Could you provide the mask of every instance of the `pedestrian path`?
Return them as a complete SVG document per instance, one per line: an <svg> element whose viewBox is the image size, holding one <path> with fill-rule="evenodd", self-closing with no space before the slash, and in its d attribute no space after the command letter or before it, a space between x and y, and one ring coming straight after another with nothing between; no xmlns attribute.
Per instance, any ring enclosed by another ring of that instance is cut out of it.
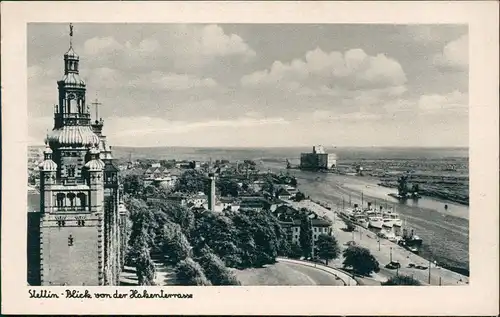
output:
<svg viewBox="0 0 500 317"><path fill-rule="evenodd" d="M155 272L154 285L159 286L172 285L176 285L176 279L174 269L173 267L167 265L161 261L161 255L152 255L152 260L155 268ZM136 268L131 266L125 266L120 275L120 285L127 286L133 286L138 285L138 280L136 270Z"/></svg>
<svg viewBox="0 0 500 317"><path fill-rule="evenodd" d="M161 255L155 254L152 256L152 260L155 267L155 277L154 281L155 285L159 286L172 285L176 285L176 279L174 269L173 267L165 264L162 260Z"/></svg>

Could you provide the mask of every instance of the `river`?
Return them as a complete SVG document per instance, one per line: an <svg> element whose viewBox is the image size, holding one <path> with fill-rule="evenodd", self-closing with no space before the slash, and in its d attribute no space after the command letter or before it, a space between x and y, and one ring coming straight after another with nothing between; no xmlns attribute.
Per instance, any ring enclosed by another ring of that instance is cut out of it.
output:
<svg viewBox="0 0 500 317"><path fill-rule="evenodd" d="M319 173L296 170L284 170L284 163L272 162L263 162L261 168L265 170L269 169L274 172L287 171L297 178L299 189L307 195L314 199L324 201L341 208L343 199L345 205L349 205L349 195L352 203L361 203L361 191L365 205L369 201L377 205L394 207L409 228L413 229L424 241L421 253L423 257L447 266L455 270L469 270L469 210L468 206L432 198L424 197L416 201L409 200L404 203L387 195L396 190L376 185L379 179L368 177L347 176L330 173ZM443 208L446 203L449 209Z"/></svg>

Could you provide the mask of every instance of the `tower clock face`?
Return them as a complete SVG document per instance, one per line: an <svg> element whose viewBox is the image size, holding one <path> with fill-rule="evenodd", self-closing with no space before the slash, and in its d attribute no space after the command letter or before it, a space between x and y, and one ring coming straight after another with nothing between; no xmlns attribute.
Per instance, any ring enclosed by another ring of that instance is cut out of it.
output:
<svg viewBox="0 0 500 317"><path fill-rule="evenodd" d="M73 94L69 94L68 97L69 100L71 100L75 99L75 95Z"/></svg>

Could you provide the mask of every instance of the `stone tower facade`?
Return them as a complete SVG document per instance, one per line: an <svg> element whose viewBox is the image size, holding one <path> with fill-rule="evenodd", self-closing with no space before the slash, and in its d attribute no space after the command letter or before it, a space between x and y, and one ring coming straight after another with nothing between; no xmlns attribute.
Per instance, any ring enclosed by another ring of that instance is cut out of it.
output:
<svg viewBox="0 0 500 317"><path fill-rule="evenodd" d="M60 285L79 286L118 285L120 272L122 266L121 243L126 210L119 212L119 194L118 171L113 162L110 149L101 133L103 124L102 119L92 125L90 112L86 102L86 85L79 75L79 57L71 46L64 56L64 77L58 82L59 102L54 109L54 129L47 135L44 160L40 165L40 213L29 217L29 229L28 272L31 285ZM33 250L38 233L39 257ZM38 218L38 228L34 227L36 223Z"/></svg>

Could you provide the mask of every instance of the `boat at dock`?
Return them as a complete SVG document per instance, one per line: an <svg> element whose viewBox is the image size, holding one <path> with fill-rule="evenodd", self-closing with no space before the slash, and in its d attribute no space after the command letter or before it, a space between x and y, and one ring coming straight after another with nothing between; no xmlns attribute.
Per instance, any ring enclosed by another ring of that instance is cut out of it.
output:
<svg viewBox="0 0 500 317"><path fill-rule="evenodd" d="M382 216L381 216L374 214L375 215L368 216L369 226L370 227L378 229L382 229L383 225L383 221L384 223Z"/></svg>
<svg viewBox="0 0 500 317"><path fill-rule="evenodd" d="M403 234L401 238L398 242L398 244L404 247L410 251L414 253L419 253L423 243L423 241L419 236L414 233L414 230L411 230L409 233L407 228L403 229Z"/></svg>

